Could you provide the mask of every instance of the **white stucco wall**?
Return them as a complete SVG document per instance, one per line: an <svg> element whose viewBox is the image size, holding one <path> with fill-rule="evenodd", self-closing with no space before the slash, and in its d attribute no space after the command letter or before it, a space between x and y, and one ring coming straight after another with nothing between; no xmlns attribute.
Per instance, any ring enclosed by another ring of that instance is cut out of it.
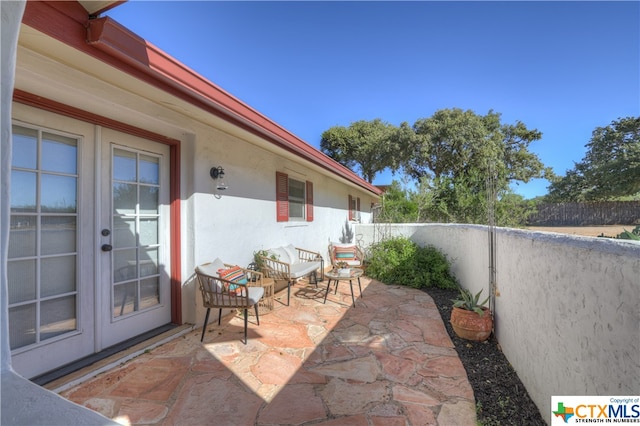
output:
<svg viewBox="0 0 640 426"><path fill-rule="evenodd" d="M518 374L545 419L549 417L552 395L640 395L640 262L640 244L616 240L497 228L497 293L495 309L496 335L504 353ZM483 288L488 295L488 233L486 227L473 225L411 224L387 225L357 225L357 231L366 245L384 235L403 235L422 245L432 245L443 251L452 261L452 269L462 286L476 292Z"/></svg>
<svg viewBox="0 0 640 426"><path fill-rule="evenodd" d="M191 276L196 265L210 261L218 257L226 262L246 266L253 261L253 255L255 251L289 244L321 253L325 258L329 241L338 241L348 215L347 207L349 195L361 197L362 221L370 221L370 205L374 201L370 194L332 178L309 166L264 149L238 137L213 129L208 128L198 132L195 138L193 164L188 166L194 185L190 192L190 219L189 230L193 235L188 237L190 254L186 266L186 276ZM314 218L312 222L300 221L276 222L276 204L275 175L276 171L287 173L290 178L313 182L314 198ZM200 297L196 294L194 299L190 296L186 299L195 306L185 307L185 320L199 325L204 319L204 309L200 307ZM216 182L209 177L209 169L214 166L222 166L225 171L225 181L230 188L223 191L216 190ZM186 281L185 293L197 293L195 281Z"/></svg>

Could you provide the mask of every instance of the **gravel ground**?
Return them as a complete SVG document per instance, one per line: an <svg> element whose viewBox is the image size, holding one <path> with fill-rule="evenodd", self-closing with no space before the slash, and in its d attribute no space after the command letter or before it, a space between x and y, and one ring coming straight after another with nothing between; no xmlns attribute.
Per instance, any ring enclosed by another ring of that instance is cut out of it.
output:
<svg viewBox="0 0 640 426"><path fill-rule="evenodd" d="M493 335L486 342L474 342L461 339L456 336L450 324L451 300L457 298L458 290L429 289L423 290L433 298L439 310L452 341L465 368L476 399L476 406L478 421L478 425L510 425L525 426L547 425L537 407L530 398L526 389L508 361L503 354L497 341Z"/></svg>
<svg viewBox="0 0 640 426"><path fill-rule="evenodd" d="M553 232L566 234L586 236L597 237L602 235L606 236L613 237L623 232L625 229L630 231L634 229L635 225L605 225L601 226L591 226L569 227L527 227L527 229L535 231Z"/></svg>

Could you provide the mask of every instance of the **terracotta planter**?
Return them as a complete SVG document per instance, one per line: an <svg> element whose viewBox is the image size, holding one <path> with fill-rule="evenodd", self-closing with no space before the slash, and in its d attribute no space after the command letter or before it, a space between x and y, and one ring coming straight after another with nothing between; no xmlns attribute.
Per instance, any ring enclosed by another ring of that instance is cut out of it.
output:
<svg viewBox="0 0 640 426"><path fill-rule="evenodd" d="M484 341L489 337L492 331L493 323L492 313L487 308L483 308L484 315L480 316L476 312L454 307L452 311L450 320L455 333L461 338L474 341Z"/></svg>

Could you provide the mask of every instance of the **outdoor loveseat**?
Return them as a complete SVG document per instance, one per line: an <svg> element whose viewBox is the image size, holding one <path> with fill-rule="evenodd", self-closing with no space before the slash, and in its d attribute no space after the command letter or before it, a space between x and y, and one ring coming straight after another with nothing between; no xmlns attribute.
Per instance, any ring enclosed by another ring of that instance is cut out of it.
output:
<svg viewBox="0 0 640 426"><path fill-rule="evenodd" d="M288 245L270 249L259 256L261 269L265 276L272 279L285 281L287 284L287 307L290 303L290 287L299 279L308 276L310 277L310 282L317 284L318 279L323 280L323 275L324 261L320 253ZM320 270L321 276L319 279L316 272Z"/></svg>

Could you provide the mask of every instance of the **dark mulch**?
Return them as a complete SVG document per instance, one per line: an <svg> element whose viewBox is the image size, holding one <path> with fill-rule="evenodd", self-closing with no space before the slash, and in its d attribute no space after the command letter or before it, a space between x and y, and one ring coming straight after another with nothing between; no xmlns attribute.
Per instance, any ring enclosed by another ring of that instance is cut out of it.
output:
<svg viewBox="0 0 640 426"><path fill-rule="evenodd" d="M546 425L537 407L529 396L526 389L502 352L498 343L493 334L486 342L475 342L461 339L456 336L450 324L450 317L452 306L451 300L457 298L458 290L430 288L423 290L433 298L439 310L445 325L461 361L465 368L476 399L476 408L479 425Z"/></svg>

